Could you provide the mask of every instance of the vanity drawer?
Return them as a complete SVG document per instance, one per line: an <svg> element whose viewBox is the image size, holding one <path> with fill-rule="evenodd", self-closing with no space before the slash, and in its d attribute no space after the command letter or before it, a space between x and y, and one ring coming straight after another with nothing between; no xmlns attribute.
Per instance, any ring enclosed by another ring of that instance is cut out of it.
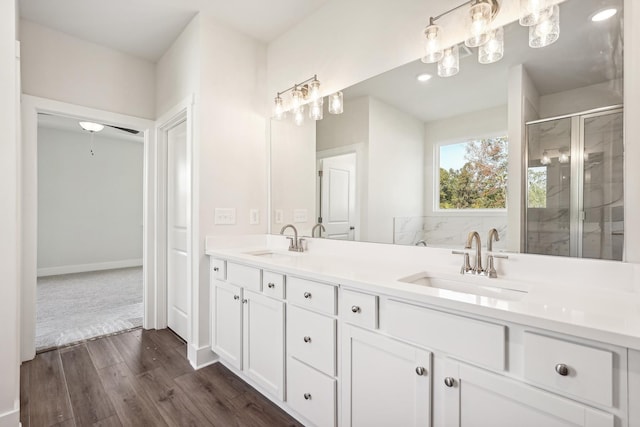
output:
<svg viewBox="0 0 640 427"><path fill-rule="evenodd" d="M262 280L262 289L264 294L272 297L280 299L284 299L285 295L285 277L281 274L275 273L267 271L263 271Z"/></svg>
<svg viewBox="0 0 640 427"><path fill-rule="evenodd" d="M506 326L472 319L390 299L386 303L384 314L380 319L380 327L391 335L417 344L431 350L439 350L466 361L497 370L505 370L506 338Z"/></svg>
<svg viewBox="0 0 640 427"><path fill-rule="evenodd" d="M261 292L261 270L259 269L235 263L227 262L226 273L226 280L231 283L257 292Z"/></svg>
<svg viewBox="0 0 640 427"><path fill-rule="evenodd" d="M336 425L336 383L335 379L328 377L290 357L287 364L287 401L292 408L317 426L323 427Z"/></svg>
<svg viewBox="0 0 640 427"><path fill-rule="evenodd" d="M211 258L211 277L217 280L225 280L226 276L225 265L225 261L220 259Z"/></svg>
<svg viewBox="0 0 640 427"><path fill-rule="evenodd" d="M524 333L524 375L526 379L552 390L572 395L593 402L608 406L613 406L613 352L544 336L529 332Z"/></svg>
<svg viewBox="0 0 640 427"><path fill-rule="evenodd" d="M336 315L336 288L335 286L308 280L289 276L287 279L287 300L294 304L307 308L333 315Z"/></svg>
<svg viewBox="0 0 640 427"><path fill-rule="evenodd" d="M332 376L336 374L336 320L316 313L289 305L287 316L287 342L288 354L295 357L321 371Z"/></svg>
<svg viewBox="0 0 640 427"><path fill-rule="evenodd" d="M342 289L340 309L340 316L343 321L351 323L375 330L378 326L378 297L376 296L346 289Z"/></svg>

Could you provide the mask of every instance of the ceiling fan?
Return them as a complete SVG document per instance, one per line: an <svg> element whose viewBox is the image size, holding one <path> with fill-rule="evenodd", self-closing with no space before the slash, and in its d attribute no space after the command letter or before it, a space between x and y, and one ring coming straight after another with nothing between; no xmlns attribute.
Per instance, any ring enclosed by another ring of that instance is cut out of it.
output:
<svg viewBox="0 0 640 427"><path fill-rule="evenodd" d="M123 127L113 125L103 124L95 122L85 121L80 120L78 123L84 130L91 132L97 132L101 131L104 127L108 127L127 133L134 135L140 134L140 130L131 129ZM47 113L41 112L40 115L54 116L54 114ZM87 127L83 126L83 123L86 124Z"/></svg>

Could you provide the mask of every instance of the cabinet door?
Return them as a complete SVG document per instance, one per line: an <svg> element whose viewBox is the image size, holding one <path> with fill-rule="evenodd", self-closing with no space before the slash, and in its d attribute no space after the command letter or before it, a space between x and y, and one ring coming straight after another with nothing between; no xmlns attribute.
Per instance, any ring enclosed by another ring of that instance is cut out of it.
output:
<svg viewBox="0 0 640 427"><path fill-rule="evenodd" d="M282 400L284 399L284 303L270 298L252 291L244 290L244 317L243 321L244 363L244 370L247 375L267 391Z"/></svg>
<svg viewBox="0 0 640 427"><path fill-rule="evenodd" d="M222 358L236 368L242 369L242 288L220 281L215 281L212 290L212 305L213 309L212 322L212 349Z"/></svg>
<svg viewBox="0 0 640 427"><path fill-rule="evenodd" d="M386 426L431 426L431 352L399 342L384 336L351 326L345 325L343 331L343 375L342 392L343 412L343 426L363 427Z"/></svg>
<svg viewBox="0 0 640 427"><path fill-rule="evenodd" d="M579 403L506 377L446 359L437 358L434 362L434 425L473 427L491 426L496 427L542 427L614 427L614 416Z"/></svg>

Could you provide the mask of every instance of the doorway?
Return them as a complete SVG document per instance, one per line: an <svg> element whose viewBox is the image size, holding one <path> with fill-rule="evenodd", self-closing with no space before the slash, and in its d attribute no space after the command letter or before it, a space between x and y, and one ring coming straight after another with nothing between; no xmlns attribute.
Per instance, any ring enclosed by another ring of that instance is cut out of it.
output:
<svg viewBox="0 0 640 427"><path fill-rule="evenodd" d="M356 179L357 157L356 153L342 154L318 159L318 178L319 184L318 199L318 222L324 225L326 238L342 240L354 240L355 236L356 206Z"/></svg>

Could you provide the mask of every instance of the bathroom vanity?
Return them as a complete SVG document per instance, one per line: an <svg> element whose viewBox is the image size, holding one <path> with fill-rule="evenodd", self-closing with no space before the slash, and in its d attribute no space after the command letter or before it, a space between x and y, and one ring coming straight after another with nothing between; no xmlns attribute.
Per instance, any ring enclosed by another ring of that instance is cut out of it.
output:
<svg viewBox="0 0 640 427"><path fill-rule="evenodd" d="M305 425L332 426L638 426L637 407L640 403L640 299L637 293L638 267L632 264L566 259L515 254L508 260L496 260L498 279L458 274L461 258L449 250L309 239L305 253L289 252L283 236L255 236L238 239L208 238L207 253L211 260L211 348L225 365ZM619 283L614 291L598 283L604 276Z"/></svg>

